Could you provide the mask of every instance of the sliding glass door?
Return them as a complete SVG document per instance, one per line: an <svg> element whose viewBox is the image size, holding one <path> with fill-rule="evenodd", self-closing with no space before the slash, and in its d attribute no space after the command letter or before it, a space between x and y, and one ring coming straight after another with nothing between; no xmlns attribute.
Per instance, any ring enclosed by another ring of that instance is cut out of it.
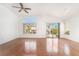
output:
<svg viewBox="0 0 79 59"><path fill-rule="evenodd" d="M47 26L47 53L50 55L55 55L56 54L57 56L58 53L58 49L59 51L58 44L59 46L58 40L60 37L60 23L48 23Z"/></svg>
<svg viewBox="0 0 79 59"><path fill-rule="evenodd" d="M47 38L60 38L60 23L48 23L47 26Z"/></svg>

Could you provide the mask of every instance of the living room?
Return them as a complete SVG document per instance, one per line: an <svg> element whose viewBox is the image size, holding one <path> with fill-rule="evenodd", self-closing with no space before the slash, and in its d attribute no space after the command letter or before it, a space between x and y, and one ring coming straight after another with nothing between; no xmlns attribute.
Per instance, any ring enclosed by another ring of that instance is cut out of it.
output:
<svg viewBox="0 0 79 59"><path fill-rule="evenodd" d="M0 55L15 55L13 56L20 55L25 56L29 55L46 56L77 56L79 55L78 49L79 45L79 38L78 33L79 27L78 29L79 22L78 24L79 20L78 21L79 17L79 4L72 3L74 4L69 3L68 5L68 3L64 4L63 2L63 4L59 3L0 3ZM9 52L12 51L14 52Z"/></svg>

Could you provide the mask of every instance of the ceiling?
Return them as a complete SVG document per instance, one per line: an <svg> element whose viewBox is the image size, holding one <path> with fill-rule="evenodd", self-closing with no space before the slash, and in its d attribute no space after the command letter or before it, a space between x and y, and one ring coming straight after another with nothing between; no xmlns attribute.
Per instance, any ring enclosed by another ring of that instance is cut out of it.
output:
<svg viewBox="0 0 79 59"><path fill-rule="evenodd" d="M23 3L24 7L28 7L32 9L30 12L29 10L29 15L44 16L49 16L63 18L68 18L79 15L79 4L75 3L24 3L24 5ZM17 3L4 3L0 4L1 5L2 5L8 8L13 12L21 16L28 15L28 14L27 14L23 11L20 13L18 13L18 9L16 8L10 7L13 6L21 6Z"/></svg>

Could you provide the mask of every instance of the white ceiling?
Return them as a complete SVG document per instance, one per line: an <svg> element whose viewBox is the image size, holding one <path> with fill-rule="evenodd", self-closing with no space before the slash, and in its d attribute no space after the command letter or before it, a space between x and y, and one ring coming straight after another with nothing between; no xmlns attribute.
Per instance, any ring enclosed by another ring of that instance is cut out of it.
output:
<svg viewBox="0 0 79 59"><path fill-rule="evenodd" d="M63 18L67 18L72 17L78 15L79 15L79 4L75 3L67 4L69 3L24 3L23 5L26 7L28 7L32 9L32 10L28 12L30 12L29 15L35 15L40 16L38 15L42 16L41 15L45 16L49 16ZM10 7L13 6L19 6L19 4L17 3L11 3L13 4L9 3L5 3L7 4L4 3L2 4L0 5L2 5L9 8L9 9L15 13L21 15L19 16L28 15L26 13L22 11L21 13L18 13L18 9L16 8Z"/></svg>

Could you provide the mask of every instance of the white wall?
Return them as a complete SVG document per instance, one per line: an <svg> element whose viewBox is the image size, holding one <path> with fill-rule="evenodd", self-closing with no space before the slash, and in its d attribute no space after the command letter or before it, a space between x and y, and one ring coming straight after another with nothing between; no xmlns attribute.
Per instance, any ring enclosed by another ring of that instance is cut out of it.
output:
<svg viewBox="0 0 79 59"><path fill-rule="evenodd" d="M25 16L20 16L18 17L17 13L13 13L13 11L12 11L6 7L2 5L0 5L0 44L6 43L7 42L19 36L20 37L30 37L28 36L37 37L43 37L41 38L46 37L46 24L52 22L60 22L60 20L53 16L48 15L44 15L40 13L40 15L35 15L37 18L37 34L35 35L27 35L25 34L24 36L23 32L22 21L24 17ZM31 14L31 16L32 16L32 15ZM34 16L34 15L33 14L33 16Z"/></svg>
<svg viewBox="0 0 79 59"><path fill-rule="evenodd" d="M17 28L18 30L18 25L17 20L18 22L18 16L10 11L9 9L5 7L0 5L0 44L7 42L13 39L18 36L18 31Z"/></svg>
<svg viewBox="0 0 79 59"><path fill-rule="evenodd" d="M39 11L35 11L36 13L36 15L32 15L37 17L37 34L33 35L27 35L25 34L24 36L23 32L22 21L24 16L21 16L25 13L23 13L18 17L17 13L13 13L11 10L6 7L0 5L0 44L2 44L14 39L15 38L19 36L20 37L39 37L39 38L43 37L41 38L46 37L46 24L52 22L60 22L63 20L58 18L57 18L54 16L51 15L54 13L47 13L49 14L45 13L47 14L42 14L43 10L41 13ZM63 37L64 31L62 31L63 30L65 29L65 31L68 30L70 30L70 35L68 36L64 36L67 38L71 40L79 42L79 26L78 28L79 24L79 16L75 16L69 19L66 19L65 22L65 26L67 27L64 28L61 26L62 27L61 31L62 32L61 35L62 33L61 37ZM46 13L48 11L47 9ZM34 9L36 10L35 7ZM57 13L58 15L58 12ZM60 16L60 13L59 14ZM37 15L38 14L40 15Z"/></svg>
<svg viewBox="0 0 79 59"><path fill-rule="evenodd" d="M66 22L67 26L66 24L66 29L70 30L70 35L67 37L65 37L71 40L79 42L79 16L75 16L70 19L67 19Z"/></svg>
<svg viewBox="0 0 79 59"><path fill-rule="evenodd" d="M46 25L47 23L53 23L53 22L61 22L61 20L55 17L52 16L49 16L49 15L41 15L41 16L36 16L37 17L37 20L36 23L37 23L37 33L35 35L34 34L33 35L23 34L23 33L21 33L21 36L20 37L32 37L32 38L34 37L35 38L37 37L37 38L45 38L46 37ZM22 32L24 30L22 29L22 23L20 23L21 25L19 26L20 27L20 31L19 32ZM20 26L21 26L21 27Z"/></svg>

